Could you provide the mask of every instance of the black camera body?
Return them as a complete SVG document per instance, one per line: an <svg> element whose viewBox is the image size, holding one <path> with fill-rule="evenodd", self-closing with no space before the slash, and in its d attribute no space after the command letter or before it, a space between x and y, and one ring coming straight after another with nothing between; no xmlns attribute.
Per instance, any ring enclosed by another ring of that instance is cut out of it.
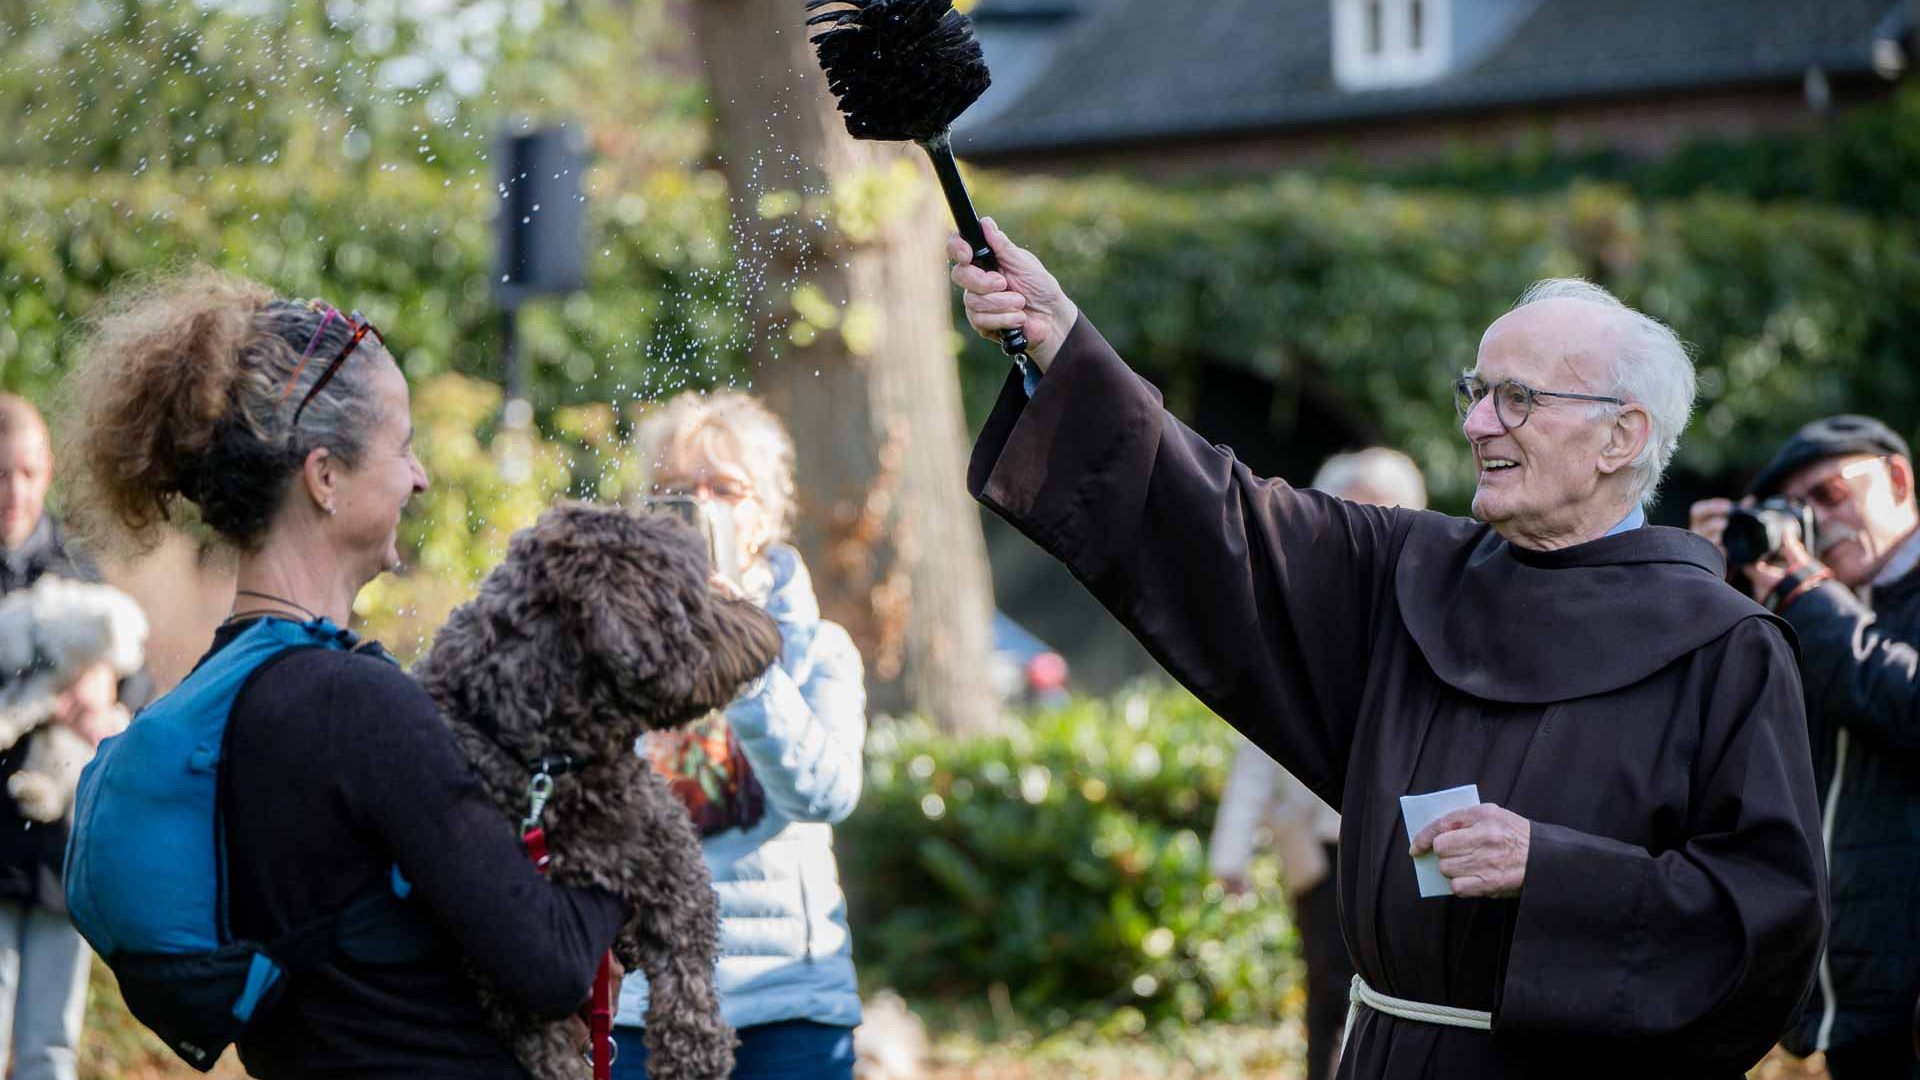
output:
<svg viewBox="0 0 1920 1080"><path fill-rule="evenodd" d="M1777 556L1787 538L1796 538L1811 553L1817 552L1814 515L1811 506L1798 499L1773 497L1747 507L1737 507L1730 511L1722 540L1730 566L1742 566Z"/></svg>
<svg viewBox="0 0 1920 1080"><path fill-rule="evenodd" d="M673 515L693 528L706 541L712 572L738 586L743 567L733 520L727 508L709 501L679 495L648 496L641 501L647 509Z"/></svg>

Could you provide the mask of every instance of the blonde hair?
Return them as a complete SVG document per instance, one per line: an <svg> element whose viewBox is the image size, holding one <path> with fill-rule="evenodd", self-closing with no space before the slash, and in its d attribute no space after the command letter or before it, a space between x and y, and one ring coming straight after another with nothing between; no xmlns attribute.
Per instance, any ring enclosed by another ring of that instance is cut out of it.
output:
<svg viewBox="0 0 1920 1080"><path fill-rule="evenodd" d="M784 425L759 399L737 390L684 391L644 414L635 428L635 443L650 474L657 471L665 462L692 453L701 453L711 460L736 464L747 472L773 526L770 542L781 542L789 535L795 510L794 445Z"/></svg>
<svg viewBox="0 0 1920 1080"><path fill-rule="evenodd" d="M1347 497L1357 489L1366 488L1389 500L1389 505L1419 510L1427 507L1427 495L1423 476L1414 461L1404 453L1385 447L1373 447L1358 451L1334 455L1324 462L1310 486L1334 496Z"/></svg>

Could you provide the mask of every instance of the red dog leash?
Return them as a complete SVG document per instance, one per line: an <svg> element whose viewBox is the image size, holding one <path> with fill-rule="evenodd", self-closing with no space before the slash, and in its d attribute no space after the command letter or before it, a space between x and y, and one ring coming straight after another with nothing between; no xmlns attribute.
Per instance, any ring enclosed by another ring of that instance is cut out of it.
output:
<svg viewBox="0 0 1920 1080"><path fill-rule="evenodd" d="M610 1080L612 1062L614 1054L611 1031L613 1015L612 990L612 953L610 951L601 958L593 986L589 1019L594 1080Z"/></svg>
<svg viewBox="0 0 1920 1080"><path fill-rule="evenodd" d="M594 1080L610 1080L613 1055L611 1031L613 1014L612 999L612 955L610 951L601 957L594 979L588 1017L591 1057ZM551 857L547 847L543 828L536 825L524 831L523 841L536 869L544 875L548 872Z"/></svg>

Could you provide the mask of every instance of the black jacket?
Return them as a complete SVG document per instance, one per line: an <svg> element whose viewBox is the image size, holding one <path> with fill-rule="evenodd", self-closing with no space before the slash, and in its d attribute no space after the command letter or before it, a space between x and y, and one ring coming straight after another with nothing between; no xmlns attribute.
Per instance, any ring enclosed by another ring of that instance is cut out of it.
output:
<svg viewBox="0 0 1920 1080"><path fill-rule="evenodd" d="M44 823L22 816L11 796L6 794L6 784L25 761L28 740L24 738L0 754L0 902L40 905L64 914L65 906L60 876L68 833L67 822ZM0 595L28 587L47 575L86 581L99 581L98 571L87 555L68 539L54 516L45 513L35 530L18 549L0 552ZM151 681L144 671L122 682L119 697L130 708L140 707L151 694Z"/></svg>
<svg viewBox="0 0 1920 1080"><path fill-rule="evenodd" d="M1799 636L1808 715L1830 865L1831 923L1828 948L1815 993L1787 1045L1799 1053L1908 1036L1920 990L1920 570L1891 583L1871 590L1865 602L1835 582L1819 586L1793 603L1784 614Z"/></svg>

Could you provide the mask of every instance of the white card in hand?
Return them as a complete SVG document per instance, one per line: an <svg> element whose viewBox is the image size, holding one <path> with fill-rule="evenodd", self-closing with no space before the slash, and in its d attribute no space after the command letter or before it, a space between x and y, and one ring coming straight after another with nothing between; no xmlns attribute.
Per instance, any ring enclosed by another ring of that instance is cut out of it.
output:
<svg viewBox="0 0 1920 1080"><path fill-rule="evenodd" d="M1417 833L1438 818L1452 811L1478 805L1480 801L1476 783L1424 794L1400 796L1400 802L1410 845ZM1424 898L1452 896L1450 881L1438 869L1438 855L1430 851L1413 859L1420 896Z"/></svg>

